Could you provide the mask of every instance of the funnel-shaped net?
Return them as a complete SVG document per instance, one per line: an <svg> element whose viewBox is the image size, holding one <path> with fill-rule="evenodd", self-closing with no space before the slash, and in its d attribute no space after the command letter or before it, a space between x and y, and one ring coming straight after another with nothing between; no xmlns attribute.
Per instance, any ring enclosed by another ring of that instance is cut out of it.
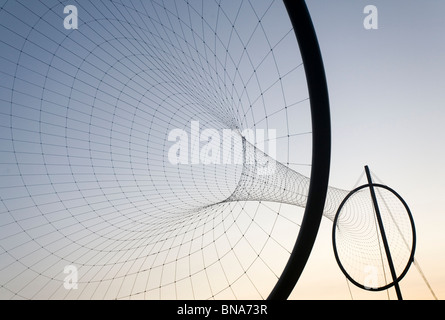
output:
<svg viewBox="0 0 445 320"><path fill-rule="evenodd" d="M304 71L294 33L283 3L269 0L124 1L120 0L83 1L30 1L2 0L0 7L0 299L121 299L126 298L149 299L266 298L282 272L296 239L308 192L311 157L311 132L310 109ZM346 191L330 188L325 213L331 220ZM78 29L66 29L63 22L69 15L63 11L68 4L78 8Z"/></svg>
<svg viewBox="0 0 445 320"><path fill-rule="evenodd" d="M244 140L243 150L245 151L243 166L237 187L227 201L269 201L293 205L305 208L309 191L310 179L307 177L272 158L264 152ZM324 215L333 221L338 206L348 193L347 191L331 187L328 190L328 195L325 206Z"/></svg>

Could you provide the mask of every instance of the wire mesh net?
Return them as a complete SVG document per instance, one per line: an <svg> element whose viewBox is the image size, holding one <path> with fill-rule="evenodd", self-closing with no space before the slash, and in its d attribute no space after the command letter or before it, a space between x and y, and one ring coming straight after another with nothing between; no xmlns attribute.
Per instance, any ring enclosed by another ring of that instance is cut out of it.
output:
<svg viewBox="0 0 445 320"><path fill-rule="evenodd" d="M295 243L308 192L311 157L311 130L310 107L303 65L293 30L283 3L271 0L202 1L120 0L80 1L33 1L1 0L0 10L0 299L220 299L265 298L276 283ZM348 192L330 187L324 216L333 220L338 205Z"/></svg>
<svg viewBox="0 0 445 320"><path fill-rule="evenodd" d="M309 104L303 68L293 31L282 1L73 1L0 1L1 106L0 111L0 298L122 299L127 298L265 298L281 272L299 229L300 212L284 204L259 201L258 197L239 196L242 177L247 175L245 159L259 152L261 141L267 145L271 128L279 146L275 161L293 170L310 167L310 146ZM246 128L256 134L247 151L246 144ZM74 5L79 16L68 16L73 11L65 11L67 5ZM68 28L78 18L77 28ZM264 200L281 200L274 196ZM256 139L263 131L264 139Z"/></svg>

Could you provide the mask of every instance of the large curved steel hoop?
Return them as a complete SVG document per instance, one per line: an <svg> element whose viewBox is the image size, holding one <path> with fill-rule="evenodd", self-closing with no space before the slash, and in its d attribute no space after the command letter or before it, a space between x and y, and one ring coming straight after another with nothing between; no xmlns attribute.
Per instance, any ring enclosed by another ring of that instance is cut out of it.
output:
<svg viewBox="0 0 445 320"><path fill-rule="evenodd" d="M308 9L304 0L283 0L294 28L305 70L311 106L312 128L312 163L309 193L304 215L299 234L289 259L284 270L268 298L272 300L281 299L287 299L295 286L307 262L317 235L323 212L328 186L330 167L331 139L331 133L329 100L327 84L323 62L318 42Z"/></svg>

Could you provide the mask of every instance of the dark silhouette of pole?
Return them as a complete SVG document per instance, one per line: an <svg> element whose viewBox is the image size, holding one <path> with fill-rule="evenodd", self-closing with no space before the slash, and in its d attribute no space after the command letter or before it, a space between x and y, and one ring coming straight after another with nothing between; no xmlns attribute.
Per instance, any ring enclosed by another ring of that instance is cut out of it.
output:
<svg viewBox="0 0 445 320"><path fill-rule="evenodd" d="M395 288L397 296L399 300L403 300L401 292L396 273L392 259L385 231L378 204L370 171L368 166L365 166L365 170L369 186L375 212L379 227L380 232L386 255L391 274Z"/></svg>

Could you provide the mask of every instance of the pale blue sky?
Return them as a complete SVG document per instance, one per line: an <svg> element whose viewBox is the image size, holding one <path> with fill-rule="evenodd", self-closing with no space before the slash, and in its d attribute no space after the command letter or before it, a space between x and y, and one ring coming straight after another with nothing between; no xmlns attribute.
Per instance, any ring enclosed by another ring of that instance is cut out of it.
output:
<svg viewBox="0 0 445 320"><path fill-rule="evenodd" d="M330 93L333 141L332 150L331 185L351 190L363 171L363 165L369 165L372 171L386 184L394 188L404 197L411 209L416 223L418 241L416 258L440 300L445 298L445 278L443 271L445 264L445 215L443 195L445 191L445 150L444 146L445 136L445 79L445 49L443 13L445 9L445 2L432 0L424 1L349 1L345 0L329 1L308 0L307 4L311 13L323 55ZM302 280L300 293L294 295L299 298L349 298L348 286L333 260L330 238L331 221L323 223L315 249ZM420 297L432 298L413 267L402 285L402 292L406 292L406 298L415 298L414 290L418 290ZM362 10L370 3L378 8L379 30L367 30L362 26L366 15ZM310 288L310 275L328 275L317 281L318 289L308 295L302 292ZM382 297L377 294L354 291L355 297L371 298Z"/></svg>

